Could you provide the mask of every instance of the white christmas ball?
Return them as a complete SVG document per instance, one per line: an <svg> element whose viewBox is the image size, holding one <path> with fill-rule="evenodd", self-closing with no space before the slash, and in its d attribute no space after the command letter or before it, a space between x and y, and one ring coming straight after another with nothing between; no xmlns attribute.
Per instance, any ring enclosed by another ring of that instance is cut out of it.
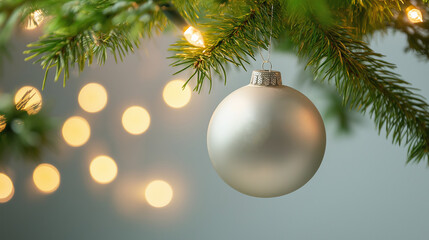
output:
<svg viewBox="0 0 429 240"><path fill-rule="evenodd" d="M300 188L310 180L318 169L323 159L326 143L326 135L323 121L318 111L312 102L300 92L292 88L281 85L281 79L280 72L260 70L253 72L251 84L234 91L221 102L213 114L208 129L207 141L209 156L216 171L224 181L239 192L256 197L276 197L290 193Z"/></svg>

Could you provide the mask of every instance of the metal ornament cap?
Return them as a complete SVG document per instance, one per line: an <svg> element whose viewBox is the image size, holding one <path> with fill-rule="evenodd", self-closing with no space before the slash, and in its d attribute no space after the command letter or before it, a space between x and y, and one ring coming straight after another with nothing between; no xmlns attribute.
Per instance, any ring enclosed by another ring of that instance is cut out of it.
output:
<svg viewBox="0 0 429 240"><path fill-rule="evenodd" d="M269 70L254 70L252 73L250 84L254 85L265 86L280 86L282 85L282 81L281 74L279 71Z"/></svg>

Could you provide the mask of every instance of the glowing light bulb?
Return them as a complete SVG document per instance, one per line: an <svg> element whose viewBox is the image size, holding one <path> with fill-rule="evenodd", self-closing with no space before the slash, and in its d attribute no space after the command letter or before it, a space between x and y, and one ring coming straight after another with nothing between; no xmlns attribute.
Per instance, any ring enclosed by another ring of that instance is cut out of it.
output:
<svg viewBox="0 0 429 240"><path fill-rule="evenodd" d="M25 29L30 30L32 30L36 28L44 21L44 17L43 12L42 10L37 10L33 12L28 16L27 22L27 26L26 24Z"/></svg>
<svg viewBox="0 0 429 240"><path fill-rule="evenodd" d="M102 155L95 158L94 158L90 164L90 173L93 179L97 182L101 184L106 184L111 182L116 178L118 169L116 164L114 160L111 158L107 156Z"/></svg>
<svg viewBox="0 0 429 240"><path fill-rule="evenodd" d="M122 124L125 130L129 133L134 135L138 135L143 133L149 128L150 124L150 116L147 110L141 107L137 106L132 106L128 108L127 108L123 114L122 119Z"/></svg>
<svg viewBox="0 0 429 240"><path fill-rule="evenodd" d="M415 23L423 22L423 17L421 11L413 6L409 6L406 10L407 14L407 16L410 22Z"/></svg>
<svg viewBox="0 0 429 240"><path fill-rule="evenodd" d="M27 97L31 97L29 101L22 106L17 106L17 109L20 108L23 110L27 111L28 114L35 114L39 112L41 110L42 106L42 97L41 93L37 90L37 88L30 86L24 86L17 91L15 95L14 100L15 105L19 103L24 96Z"/></svg>
<svg viewBox="0 0 429 240"><path fill-rule="evenodd" d="M9 201L13 197L14 193L14 188L12 180L5 174L4 173L0 173L0 203L5 203Z"/></svg>
<svg viewBox="0 0 429 240"><path fill-rule="evenodd" d="M202 47L204 48L205 46L203 37L200 31L192 26L190 26L184 31L184 35L187 41L191 44L198 47Z"/></svg>
<svg viewBox="0 0 429 240"><path fill-rule="evenodd" d="M101 85L97 83L89 83L83 87L79 93L78 98L79 105L80 105L82 109L88 112L93 113L101 111L105 106L106 106L108 97L105 88Z"/></svg>
<svg viewBox="0 0 429 240"><path fill-rule="evenodd" d="M57 190L60 184L60 174L58 170L53 165L45 163L43 163L36 167L33 173L33 181L36 187L42 192L47 193L51 193Z"/></svg>
<svg viewBox="0 0 429 240"><path fill-rule="evenodd" d="M187 84L184 90L182 88L185 82L186 81L181 80L173 80L166 84L163 91L163 98L166 104L171 107L174 108L181 108L188 104L191 98L191 94L192 92L189 86Z"/></svg>
<svg viewBox="0 0 429 240"><path fill-rule="evenodd" d="M156 180L152 182L146 187L145 192L145 197L148 203L152 206L157 208L161 208L166 206L171 202L173 195L173 190L170 185L166 182L161 180Z"/></svg>
<svg viewBox="0 0 429 240"><path fill-rule="evenodd" d="M63 125L62 129L62 133L63 137L67 144L68 144L73 147L79 147L83 145L89 140L90 136L90 126L88 122L83 118L78 116L68 118Z"/></svg>

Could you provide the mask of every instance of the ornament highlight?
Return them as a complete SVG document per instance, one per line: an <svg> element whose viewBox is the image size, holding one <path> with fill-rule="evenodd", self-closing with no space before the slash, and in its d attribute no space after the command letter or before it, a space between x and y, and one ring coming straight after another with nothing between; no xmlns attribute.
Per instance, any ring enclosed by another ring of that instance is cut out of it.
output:
<svg viewBox="0 0 429 240"><path fill-rule="evenodd" d="M281 75L279 71L259 70L253 72L250 84L235 91L225 98L216 109L209 123L207 141L209 155L212 163L219 176L228 184L239 192L256 197L276 197L290 193L300 188L310 180L319 168L325 152L326 138L324 123L317 109L309 99L297 90L282 85Z"/></svg>
<svg viewBox="0 0 429 240"><path fill-rule="evenodd" d="M420 10L413 6L409 6L406 10L407 16L410 22L414 23L418 23L423 22L423 18L422 14Z"/></svg>
<svg viewBox="0 0 429 240"><path fill-rule="evenodd" d="M14 188L12 180L6 174L2 173L0 173L0 203L5 203L12 199L12 198L14 194Z"/></svg>
<svg viewBox="0 0 429 240"><path fill-rule="evenodd" d="M94 158L90 164L89 170L92 177L95 181L101 184L107 184L111 182L116 178L118 170L117 166L114 160L108 156L106 156L102 155L95 158Z"/></svg>
<svg viewBox="0 0 429 240"><path fill-rule="evenodd" d="M33 173L33 181L35 185L41 192L46 193L51 193L57 190L60 184L60 174L58 170L53 165L45 163L43 163L36 167L36 168Z"/></svg>

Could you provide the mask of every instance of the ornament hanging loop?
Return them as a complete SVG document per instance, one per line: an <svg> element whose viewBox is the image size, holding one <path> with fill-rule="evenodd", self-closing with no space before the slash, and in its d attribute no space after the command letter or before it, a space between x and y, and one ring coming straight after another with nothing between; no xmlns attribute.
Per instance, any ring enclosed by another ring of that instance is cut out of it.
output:
<svg viewBox="0 0 429 240"><path fill-rule="evenodd" d="M263 61L261 66L262 70L269 70L271 73L272 69L272 64L270 60L269 59L267 60L263 60ZM266 63L270 65L269 69L265 69L265 65Z"/></svg>
<svg viewBox="0 0 429 240"><path fill-rule="evenodd" d="M269 70L271 73L272 69L271 56L272 44L273 26L274 7L274 4L272 4L271 9L270 29L269 41L267 50L268 52L268 56L266 60L263 55L260 47L257 48L259 48L259 52L262 60L262 69L265 70L264 66L265 66L266 63L269 63L270 67ZM256 31L255 29L255 33L256 35Z"/></svg>

